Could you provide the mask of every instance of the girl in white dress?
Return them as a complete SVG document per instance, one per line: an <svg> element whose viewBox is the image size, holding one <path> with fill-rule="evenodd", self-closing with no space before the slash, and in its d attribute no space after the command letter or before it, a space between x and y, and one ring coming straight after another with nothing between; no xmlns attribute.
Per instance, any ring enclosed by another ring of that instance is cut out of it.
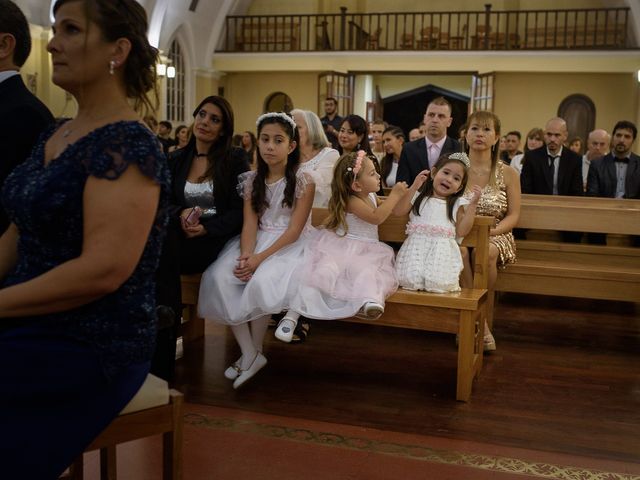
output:
<svg viewBox="0 0 640 480"><path fill-rule="evenodd" d="M287 309L297 283L293 275L296 267L303 259L304 233L310 231L310 213L314 196L314 186L306 175L298 173L299 151L297 147L297 129L292 118L283 113L266 113L257 119L258 143L257 170L240 175L239 191L244 199L244 218L241 236L229 242L216 261L203 273L200 288L198 310L201 316L230 326L242 352L241 358L225 371L225 377L234 380L233 387L238 389L268 362L261 351L270 315Z"/></svg>
<svg viewBox="0 0 640 480"><path fill-rule="evenodd" d="M408 235L397 256L396 267L400 287L411 290L423 290L439 293L460 291L459 277L463 267L461 252L456 239L464 237L472 228L480 193L479 187L473 186L470 201L462 198L468 178L469 158L463 153L454 153L441 157L431 171L427 170L420 172L406 194L394 210L394 214L403 215L411 211L406 231Z"/></svg>
<svg viewBox="0 0 640 480"><path fill-rule="evenodd" d="M373 161L363 150L343 155L337 162L332 183L332 194L329 204L329 216L325 222L326 228L317 231L306 245L304 262L300 269L298 294L292 299L290 310L282 320L275 336L286 342L288 337L281 335L283 323L292 322L286 327L293 328L299 315L315 319L332 319L347 318L356 315L372 319L378 318L384 312L384 300L398 288L394 266L394 252L391 248L378 240L378 225L384 222L407 190L407 185L403 182L396 184L386 200L379 205L376 194L380 187L380 175L376 172Z"/></svg>

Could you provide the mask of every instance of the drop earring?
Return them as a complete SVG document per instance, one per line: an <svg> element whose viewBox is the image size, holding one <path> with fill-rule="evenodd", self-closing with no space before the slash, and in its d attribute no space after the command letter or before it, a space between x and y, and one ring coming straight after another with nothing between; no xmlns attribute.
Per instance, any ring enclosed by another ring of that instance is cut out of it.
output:
<svg viewBox="0 0 640 480"><path fill-rule="evenodd" d="M111 60L109 63L109 73L110 75L114 75L114 71L115 71L116 64L115 60Z"/></svg>

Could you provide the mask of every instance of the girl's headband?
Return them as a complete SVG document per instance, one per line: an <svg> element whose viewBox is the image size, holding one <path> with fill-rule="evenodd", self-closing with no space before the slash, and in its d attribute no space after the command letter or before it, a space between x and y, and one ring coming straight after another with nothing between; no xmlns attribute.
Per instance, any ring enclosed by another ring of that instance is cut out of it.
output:
<svg viewBox="0 0 640 480"><path fill-rule="evenodd" d="M470 161L466 153L462 152L456 152L449 155L447 159L457 160L461 162L466 168L470 168Z"/></svg>
<svg viewBox="0 0 640 480"><path fill-rule="evenodd" d="M256 128L259 128L261 123L265 120L271 118L278 118L287 122L292 128L295 132L296 127L297 127L295 122L293 118L282 112L269 112L264 114L260 115L256 121Z"/></svg>
<svg viewBox="0 0 640 480"><path fill-rule="evenodd" d="M352 167L347 167L347 172L352 173L354 178L357 176L362 166L362 162L365 156L366 156L366 152L362 150L358 150L356 158Z"/></svg>

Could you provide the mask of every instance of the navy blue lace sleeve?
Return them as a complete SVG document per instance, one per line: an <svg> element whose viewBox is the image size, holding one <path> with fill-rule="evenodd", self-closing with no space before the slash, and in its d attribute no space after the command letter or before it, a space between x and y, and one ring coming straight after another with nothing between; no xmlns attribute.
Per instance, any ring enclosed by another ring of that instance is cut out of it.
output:
<svg viewBox="0 0 640 480"><path fill-rule="evenodd" d="M140 124L128 122L120 122L106 127L110 129L109 142L103 145L93 145L88 154L83 160L90 175L100 178L117 179L126 170L129 165L136 165L144 175L161 183L162 172L161 168L166 161L158 161L165 158L160 145L156 138L147 128Z"/></svg>
<svg viewBox="0 0 640 480"><path fill-rule="evenodd" d="M67 261L78 257L82 250L83 214L83 194L86 182L90 176L115 180L131 165L136 165L143 174L161 186L161 192L156 217L140 260L130 278L115 292L73 310L27 318L17 318L2 325L26 326L63 333L89 343L98 351L106 374L114 374L121 367L150 360L153 352L155 335L155 284L154 279L167 220L169 189L169 176L166 159L154 134L139 122L127 121L107 125L93 131L69 146L60 156L44 165L44 144L60 124L47 132L33 150L32 155L7 178L2 193L3 204L19 231L17 264L4 280L3 287L28 281ZM126 249L126 238L122 238L122 247Z"/></svg>

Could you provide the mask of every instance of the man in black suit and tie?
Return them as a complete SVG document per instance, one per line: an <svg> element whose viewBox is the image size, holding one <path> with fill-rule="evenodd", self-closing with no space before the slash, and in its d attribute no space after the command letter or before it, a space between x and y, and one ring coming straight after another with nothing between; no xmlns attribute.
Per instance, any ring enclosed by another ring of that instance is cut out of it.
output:
<svg viewBox="0 0 640 480"><path fill-rule="evenodd" d="M545 127L544 137L546 145L537 149L528 151L524 156L521 177L521 189L524 194L567 195L572 196L583 195L582 178L582 160L580 156L563 146L568 136L567 123L561 118L556 117L548 121Z"/></svg>
<svg viewBox="0 0 640 480"><path fill-rule="evenodd" d="M399 162L396 182L404 181L410 186L418 174L425 169L431 169L435 164L440 156L448 153L459 152L460 148L458 141L447 136L447 128L452 124L452 106L443 96L434 99L428 104L424 118L426 137L404 144Z"/></svg>
<svg viewBox="0 0 640 480"><path fill-rule="evenodd" d="M612 139L611 151L603 157L593 160L590 165L587 182L587 196L622 198L640 199L640 157L631 152L631 148L637 136L637 127L631 121L620 121L614 127Z"/></svg>
<svg viewBox="0 0 640 480"><path fill-rule="evenodd" d="M631 148L637 136L637 127L631 121L620 121L614 126L610 152L604 156L591 161L588 174L586 196L618 198L640 199L640 157L631 152ZM599 244L606 244L606 234L592 233L588 237L590 243ZM634 244L640 247L640 237L634 237Z"/></svg>
<svg viewBox="0 0 640 480"><path fill-rule="evenodd" d="M34 96L25 86L19 73L19 68L24 64L30 53L31 41L28 23L22 11L10 0L0 0L0 189L13 168L27 158L40 133L54 120L47 107ZM9 221L4 210L0 205L0 235L8 228Z"/></svg>
<svg viewBox="0 0 640 480"><path fill-rule="evenodd" d="M583 196L582 172L582 157L564 146L568 136L567 126L564 119L557 117L549 120L546 124L544 134L545 146L526 152L523 159L523 166L521 176L521 192L527 194L534 194ZM563 242L581 242L582 233L577 232L562 232Z"/></svg>

